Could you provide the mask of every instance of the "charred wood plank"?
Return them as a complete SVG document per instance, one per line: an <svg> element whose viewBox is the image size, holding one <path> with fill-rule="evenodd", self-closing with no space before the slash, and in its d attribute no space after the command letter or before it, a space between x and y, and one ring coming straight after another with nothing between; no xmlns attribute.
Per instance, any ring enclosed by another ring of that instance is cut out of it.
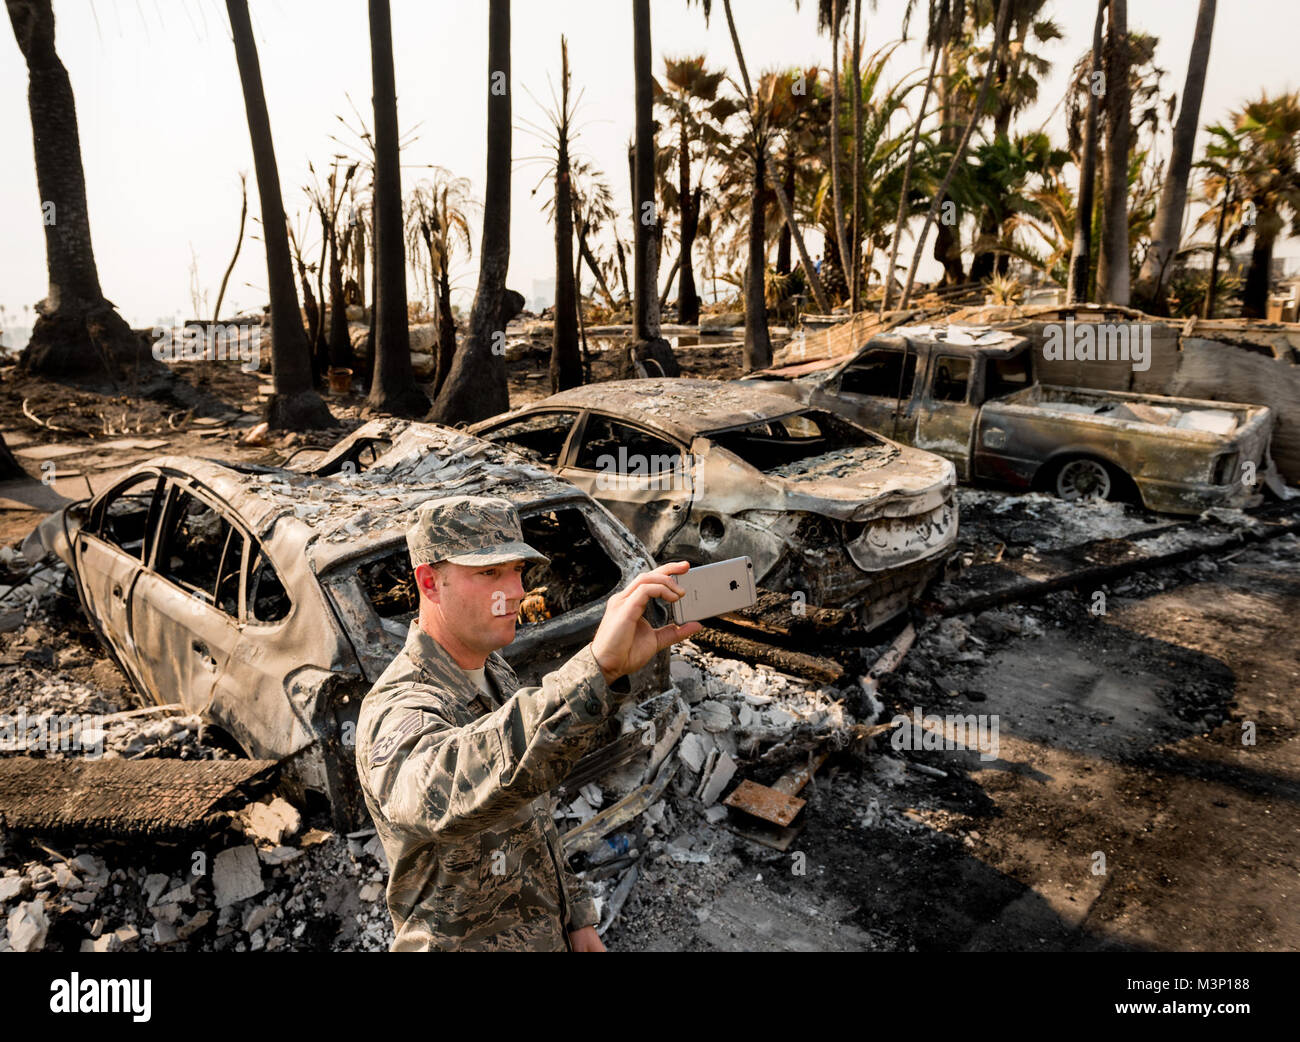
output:
<svg viewBox="0 0 1300 1042"><path fill-rule="evenodd" d="M704 627L690 638L697 646L755 664L759 664L824 685L836 684L844 677L844 668L834 660L777 647L711 627Z"/></svg>
<svg viewBox="0 0 1300 1042"><path fill-rule="evenodd" d="M0 758L0 820L12 831L52 833L62 832L144 838L186 834L209 823L232 798L246 799L253 789L270 781L278 762L271 760L186 761L165 759L122 760L60 759L15 756Z"/></svg>

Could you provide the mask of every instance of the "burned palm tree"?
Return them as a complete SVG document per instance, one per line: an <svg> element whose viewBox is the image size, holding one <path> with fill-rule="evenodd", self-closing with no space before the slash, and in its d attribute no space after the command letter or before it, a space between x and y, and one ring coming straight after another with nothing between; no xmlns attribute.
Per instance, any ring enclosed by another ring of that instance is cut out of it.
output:
<svg viewBox="0 0 1300 1042"><path fill-rule="evenodd" d="M1092 218L1094 207L1096 177L1099 93L1102 81L1103 29L1106 0L1099 0L1094 25L1094 35L1088 71L1086 108L1082 118L1081 140L1077 143L1082 150L1079 162L1080 177L1071 255L1067 283L1067 301L1071 304L1088 300L1088 285L1092 248ZM1072 135L1080 133L1074 130L1077 120L1068 120ZM1077 92L1071 92L1071 101L1077 97Z"/></svg>
<svg viewBox="0 0 1300 1042"><path fill-rule="evenodd" d="M267 406L267 422L271 427L297 430L334 425L334 419L312 384L311 363L298 306L276 160L257 53L246 0L226 0L248 121L258 188L267 261L271 316L273 391Z"/></svg>
<svg viewBox="0 0 1300 1042"><path fill-rule="evenodd" d="M983 80L970 115L944 177L932 199L931 205L922 225L904 287L900 307L905 309L909 302L918 266L930 228L935 222L953 179L962 164L976 125L982 119L991 89L993 78L1002 50L1013 0L1000 0L993 33L993 41Z"/></svg>
<svg viewBox="0 0 1300 1042"><path fill-rule="evenodd" d="M546 110L549 128L529 124L548 147L547 171L534 190L534 194L548 178L553 183L553 193L547 208L555 228L555 297L553 309L550 379L552 393L583 384L583 371L578 341L579 329L577 276L573 251L575 201L572 181L570 148L573 142L573 117L581 96L571 97L571 80L566 37L562 35L560 43L561 57L561 73L558 97L552 84L551 106Z"/></svg>
<svg viewBox="0 0 1300 1042"><path fill-rule="evenodd" d="M664 85L656 96L656 103L669 115L677 132L668 152L676 165L676 181L666 177L663 187L665 206L678 210L680 231L680 279L678 293L678 321L688 325L698 323L700 303L696 285L692 253L699 228L703 199L703 186L710 157L726 137L723 125L741 107L734 98L718 94L726 76L725 72L707 69L703 54L679 59L665 58Z"/></svg>
<svg viewBox="0 0 1300 1042"><path fill-rule="evenodd" d="M1177 123L1174 130L1168 169L1163 185L1153 238L1140 271L1136 291L1141 303L1156 311L1165 311L1164 291L1170 272L1170 265L1179 247L1191 169L1216 11L1216 0L1200 0L1189 63Z"/></svg>
<svg viewBox="0 0 1300 1042"><path fill-rule="evenodd" d="M55 49L55 24L50 0L6 0L8 13L29 74L28 96L38 190L41 197L48 273L48 294L37 306L37 318L20 363L27 371L55 378L83 379L101 375L115 382L140 368L154 366L149 348L130 328L103 294L93 253L74 97L67 73Z"/></svg>
<svg viewBox="0 0 1300 1042"><path fill-rule="evenodd" d="M478 283L467 339L458 352L428 419L442 423L475 422L509 409L509 399L504 353L505 337L502 320L509 260L510 191L512 140L510 82L510 0L489 0L488 62L487 173Z"/></svg>
<svg viewBox="0 0 1300 1042"><path fill-rule="evenodd" d="M633 16L635 107L634 191L633 196L634 244L633 273L634 297L634 342L629 349L628 362L631 371L670 376L680 375L680 368L670 345L661 335L658 282L659 233L662 226L655 199L655 126L653 117L654 83L652 71L651 32L649 0L632 0Z"/></svg>
<svg viewBox="0 0 1300 1042"><path fill-rule="evenodd" d="M587 265L608 305L612 309L617 305L607 280L617 265L598 256L592 240L607 228L615 233L616 249L621 259L621 243L617 238L615 223L618 215L613 203L612 193L602 174L587 160L577 157L570 157L570 181L573 200L574 230L581 260Z"/></svg>
<svg viewBox="0 0 1300 1042"><path fill-rule="evenodd" d="M339 161L345 157L336 155L329 175L323 185L316 181L304 189L321 228L321 258L314 268L317 278L317 288L307 309L311 329L310 338L313 345L314 370L319 379L330 368L351 370L355 364L347 322L343 275L352 241L351 228L341 228L339 223L352 181L360 165L357 161L349 164L340 178ZM328 330L325 325L325 303L327 286L329 303ZM304 272L306 267L300 256L297 261ZM315 167L309 163L309 170L315 178ZM315 299L320 299L320 308L313 307Z"/></svg>
<svg viewBox="0 0 1300 1042"><path fill-rule="evenodd" d="M473 204L468 179L454 176L449 170L435 166L430 177L419 182L409 196L406 209L407 254L418 274L426 278L435 313L438 332L438 347L435 353L433 385L435 398L450 371L456 348L456 324L452 313L450 272L453 256L459 247L472 254L468 214Z"/></svg>
<svg viewBox="0 0 1300 1042"><path fill-rule="evenodd" d="M375 138L374 207L376 276L375 337L372 347L373 371L366 412L412 417L423 416L430 408L429 398L416 386L410 355L401 188L399 159L400 153L391 32L391 14L388 0L369 0Z"/></svg>
<svg viewBox="0 0 1300 1042"><path fill-rule="evenodd" d="M1097 298L1101 302L1128 306L1130 299L1130 256L1128 211L1130 146L1132 138L1130 68L1131 64L1130 43L1127 25L1127 0L1109 0L1104 57L1106 126L1106 152L1102 175L1101 239L1097 273Z"/></svg>
<svg viewBox="0 0 1300 1042"><path fill-rule="evenodd" d="M818 30L829 32L832 41L831 84L831 107L828 137L830 152L830 169L832 185L832 227L841 265L846 275L854 266L851 261L844 215L842 186L844 179L842 172L843 159L840 93L841 66L839 45L841 29L848 10L845 0L819 0L818 13Z"/></svg>

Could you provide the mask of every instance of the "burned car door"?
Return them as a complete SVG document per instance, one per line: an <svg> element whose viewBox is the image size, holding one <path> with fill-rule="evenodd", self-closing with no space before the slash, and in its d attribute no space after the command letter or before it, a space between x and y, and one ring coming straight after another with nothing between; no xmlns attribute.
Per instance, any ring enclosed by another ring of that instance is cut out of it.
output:
<svg viewBox="0 0 1300 1042"><path fill-rule="evenodd" d="M827 389L840 402L851 407L853 418L868 428L910 445L914 417L906 416L913 394L917 371L917 353L903 346L884 346L867 349L845 367Z"/></svg>
<svg viewBox="0 0 1300 1042"><path fill-rule="evenodd" d="M478 436L495 443L504 443L526 456L548 467L559 468L567 442L579 415L573 411L541 411L520 416L484 431L479 432Z"/></svg>
<svg viewBox="0 0 1300 1042"><path fill-rule="evenodd" d="M971 403L975 365L973 356L935 353L930 358L929 392L915 412L915 432L911 444L946 458L954 464L959 480L969 480L971 443L979 412L978 406Z"/></svg>
<svg viewBox="0 0 1300 1042"><path fill-rule="evenodd" d="M568 460L559 473L600 502L639 538L656 557L689 516L694 477L693 462L685 446L678 445L648 431L597 413L589 413L569 449Z"/></svg>
<svg viewBox="0 0 1300 1042"><path fill-rule="evenodd" d="M162 703L181 702L188 712L201 713L208 709L229 656L239 639L240 585L247 540L244 535L220 510L182 485L170 481L151 566L142 572L131 595L131 627L141 672L151 693Z"/></svg>
<svg viewBox="0 0 1300 1042"><path fill-rule="evenodd" d="M137 685L142 686L132 642L130 613L132 592L150 554L162 495L162 478L157 472L135 475L103 494L93 506L89 520L76 533L73 544L79 588L88 617L94 621L122 667Z"/></svg>

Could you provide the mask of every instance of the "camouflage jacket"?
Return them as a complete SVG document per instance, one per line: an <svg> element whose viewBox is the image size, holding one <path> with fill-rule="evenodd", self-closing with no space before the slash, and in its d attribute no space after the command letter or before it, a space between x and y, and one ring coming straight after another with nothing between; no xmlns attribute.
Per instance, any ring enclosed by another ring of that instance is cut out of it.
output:
<svg viewBox="0 0 1300 1042"><path fill-rule="evenodd" d="M490 700L434 639L413 622L405 646L365 697L358 721L356 755L362 791L390 866L387 900L396 935L392 950L571 950L568 932L597 923L594 905L586 888L571 874L552 818L550 792L589 749L600 725L614 713L628 690L626 677L608 686L589 645L544 678L541 687L520 688L511 666L495 651L486 660L487 675L504 700Z"/></svg>

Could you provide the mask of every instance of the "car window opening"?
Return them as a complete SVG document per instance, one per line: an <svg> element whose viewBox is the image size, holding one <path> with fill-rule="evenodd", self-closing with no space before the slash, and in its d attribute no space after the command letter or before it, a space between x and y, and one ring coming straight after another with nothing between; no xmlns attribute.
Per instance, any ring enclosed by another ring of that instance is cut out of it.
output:
<svg viewBox="0 0 1300 1042"><path fill-rule="evenodd" d="M291 608L291 601L278 575L263 551L257 550L250 570L248 584L248 597L249 613L254 620L267 623L279 621L287 616Z"/></svg>
<svg viewBox="0 0 1300 1042"><path fill-rule="evenodd" d="M99 536L138 560L144 560L144 544L151 525L153 505L158 478L153 474L144 476L128 485L105 504L98 532Z"/></svg>
<svg viewBox="0 0 1300 1042"><path fill-rule="evenodd" d="M841 379L840 393L892 398L901 395L910 398L914 380L917 356L912 352L904 353L897 350L877 350L867 352L858 360L845 369Z"/></svg>
<svg viewBox="0 0 1300 1042"><path fill-rule="evenodd" d="M683 468L683 456L681 450L672 444L637 428L626 425L605 417L589 416L575 463L577 468L602 472L644 476L676 472Z"/></svg>
<svg viewBox="0 0 1300 1042"><path fill-rule="evenodd" d="M550 563L528 563L521 579L525 593L516 618L521 626L538 624L584 606L613 593L622 579L621 571L592 532L583 513L575 508L561 508L520 518L524 541L550 558ZM357 572L361 586L375 612L382 619L408 625L417 616L419 599L407 548L402 544L383 556L360 565Z"/></svg>
<svg viewBox="0 0 1300 1042"><path fill-rule="evenodd" d="M773 420L765 421L742 428L712 433L708 436L714 443L732 452L747 463L766 473L789 464L846 449L882 445L878 438L826 413L808 412Z"/></svg>
<svg viewBox="0 0 1300 1042"><path fill-rule="evenodd" d="M561 452L570 430L577 417L577 413L557 413L526 417L482 434L484 438L493 442L504 442L520 453L544 465L557 467Z"/></svg>
<svg viewBox="0 0 1300 1042"><path fill-rule="evenodd" d="M314 472L319 476L328 476L344 472L359 473L370 469L376 461L392 448L392 440L384 438L364 438L357 441L349 450Z"/></svg>
<svg viewBox="0 0 1300 1042"><path fill-rule="evenodd" d="M1024 389L1030 385L1031 380L1029 352L1025 351L1013 357L990 359L986 372L986 382L985 399L998 398Z"/></svg>

